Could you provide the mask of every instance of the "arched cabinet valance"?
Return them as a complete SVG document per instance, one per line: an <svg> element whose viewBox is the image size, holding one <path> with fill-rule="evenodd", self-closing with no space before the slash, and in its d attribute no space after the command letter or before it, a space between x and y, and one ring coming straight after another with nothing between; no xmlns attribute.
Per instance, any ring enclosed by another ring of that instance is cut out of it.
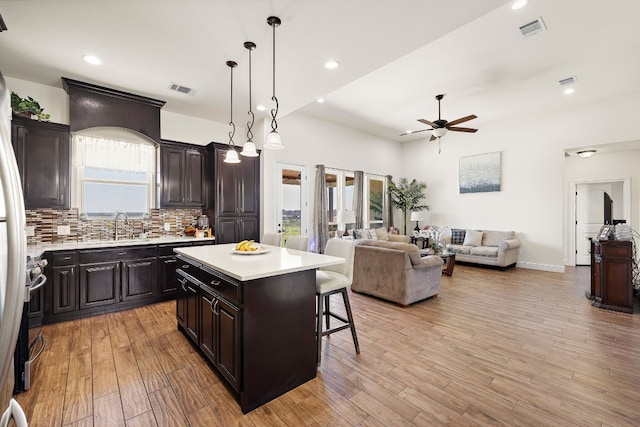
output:
<svg viewBox="0 0 640 427"><path fill-rule="evenodd" d="M105 127L114 126L129 129L144 135L159 143L161 142L160 131L160 110L166 101L157 100L62 77L63 89L69 94L69 123L71 132L96 127Z"/></svg>

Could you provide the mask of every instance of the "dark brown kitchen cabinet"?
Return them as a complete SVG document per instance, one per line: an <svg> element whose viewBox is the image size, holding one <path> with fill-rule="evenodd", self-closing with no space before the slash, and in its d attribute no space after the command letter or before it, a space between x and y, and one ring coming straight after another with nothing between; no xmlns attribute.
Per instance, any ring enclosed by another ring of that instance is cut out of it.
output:
<svg viewBox="0 0 640 427"><path fill-rule="evenodd" d="M14 117L12 121L12 141L17 160L24 195L25 209L47 208L69 209L70 204L70 135L69 126L46 122L42 122L18 117Z"/></svg>
<svg viewBox="0 0 640 427"><path fill-rule="evenodd" d="M199 296L200 282L186 274L185 275L181 269L177 269L177 285L179 288L178 296L179 304L177 311L182 314L183 327L188 336L196 343L199 343L200 333L200 305Z"/></svg>
<svg viewBox="0 0 640 427"><path fill-rule="evenodd" d="M633 313L633 249L631 241L611 240L602 240L592 239L591 244L592 263L591 268L591 293L594 298L592 305L596 307L629 313Z"/></svg>
<svg viewBox="0 0 640 427"><path fill-rule="evenodd" d="M161 203L161 208L201 208L206 206L206 177L205 173L206 161L206 149L193 146L172 142L161 145L160 149Z"/></svg>
<svg viewBox="0 0 640 427"><path fill-rule="evenodd" d="M52 257L52 278L50 287L52 294L52 305L51 309L53 314L58 314L70 312L77 310L77 294L76 265L76 256L74 251L64 252L55 253Z"/></svg>
<svg viewBox="0 0 640 427"><path fill-rule="evenodd" d="M237 164L223 163L228 149L225 145L216 144L211 147L213 160L215 191L214 199L216 224L215 229L217 243L224 243L235 242L245 239L259 240L260 181L260 157L241 157L241 162Z"/></svg>
<svg viewBox="0 0 640 427"><path fill-rule="evenodd" d="M126 260L122 262L122 301L128 301L142 298L155 297L158 293L157 285L158 281L149 279L157 277L158 271L158 262L155 256L152 258Z"/></svg>
<svg viewBox="0 0 640 427"><path fill-rule="evenodd" d="M119 261L112 261L94 264L82 265L79 266L79 295L80 299L79 304L79 309L81 310L108 305L116 304L120 299L121 280L120 275L120 270L121 266Z"/></svg>

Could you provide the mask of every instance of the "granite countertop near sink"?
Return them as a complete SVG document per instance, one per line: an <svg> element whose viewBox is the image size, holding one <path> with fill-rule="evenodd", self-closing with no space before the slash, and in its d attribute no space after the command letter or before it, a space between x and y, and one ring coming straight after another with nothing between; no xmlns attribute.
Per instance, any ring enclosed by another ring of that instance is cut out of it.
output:
<svg viewBox="0 0 640 427"><path fill-rule="evenodd" d="M33 258L42 256L45 252L56 251L86 249L118 247L128 246L161 244L171 243L202 242L215 240L215 238L173 237L158 237L160 238L132 239L94 241L72 242L67 243L51 244L27 245L27 256Z"/></svg>

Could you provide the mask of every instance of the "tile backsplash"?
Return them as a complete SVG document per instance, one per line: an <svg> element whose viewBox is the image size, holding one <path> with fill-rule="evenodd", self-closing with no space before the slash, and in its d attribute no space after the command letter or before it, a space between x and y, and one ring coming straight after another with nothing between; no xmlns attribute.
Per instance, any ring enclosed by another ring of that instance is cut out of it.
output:
<svg viewBox="0 0 640 427"><path fill-rule="evenodd" d="M78 209L73 208L68 210L46 209L26 210L27 227L34 227L34 236L27 236L27 244L32 245L54 243L79 242L94 240L115 240L115 224L113 218L109 219L81 220L78 213ZM184 227L191 224L195 225L198 217L202 214L201 209L153 209L150 213L150 219L144 220L140 218L130 219L128 226L122 216L118 221L120 237L124 239L136 238L143 230L143 226L149 238L181 236ZM68 227L69 234L62 234L58 232L59 226ZM170 231L164 230L164 223L170 223Z"/></svg>

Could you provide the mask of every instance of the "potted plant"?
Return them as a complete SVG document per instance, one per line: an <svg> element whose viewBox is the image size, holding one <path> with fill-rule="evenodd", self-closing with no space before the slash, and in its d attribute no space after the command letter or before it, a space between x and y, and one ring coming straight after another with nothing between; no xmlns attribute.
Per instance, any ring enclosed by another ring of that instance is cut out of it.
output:
<svg viewBox="0 0 640 427"><path fill-rule="evenodd" d="M49 120L50 116L49 114L43 113L44 108L41 107L38 102L31 97L21 98L16 92L11 92L11 107L15 115L20 116L26 117L30 118L35 115L39 121L43 121Z"/></svg>
<svg viewBox="0 0 640 427"><path fill-rule="evenodd" d="M396 185L392 179L388 184L388 190L391 196L391 200L395 207L401 210L403 214L403 226L405 236L406 234L406 220L408 211L417 211L425 209L430 209L429 206L422 204L422 200L426 198L425 191L427 187L426 183L415 180L414 178L410 183L407 178L401 178Z"/></svg>

